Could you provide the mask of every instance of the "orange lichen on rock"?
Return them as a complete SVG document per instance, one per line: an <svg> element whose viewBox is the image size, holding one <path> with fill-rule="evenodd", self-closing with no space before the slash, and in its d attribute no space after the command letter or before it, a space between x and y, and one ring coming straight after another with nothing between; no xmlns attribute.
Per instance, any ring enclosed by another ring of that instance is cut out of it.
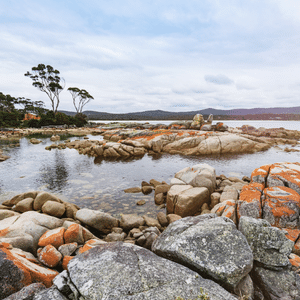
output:
<svg viewBox="0 0 300 300"><path fill-rule="evenodd" d="M65 229L64 227L60 227L52 230L49 230L43 234L39 240L39 241L38 245L42 247L49 245L49 244L55 246L53 247L57 248L63 244L64 244L64 235Z"/></svg>
<svg viewBox="0 0 300 300"><path fill-rule="evenodd" d="M294 189L299 193L300 189L300 164L298 163L276 163L270 168L269 177L268 181L274 185L278 182L279 184L277 185L283 185L283 184L290 187Z"/></svg>
<svg viewBox="0 0 300 300"><path fill-rule="evenodd" d="M272 165L270 163L269 165L265 165L255 169L251 174L251 182L256 182L260 183L265 184L266 179L269 173L270 169Z"/></svg>
<svg viewBox="0 0 300 300"><path fill-rule="evenodd" d="M67 266L70 260L74 258L74 256L65 256L62 261L62 266L64 270L67 270Z"/></svg>
<svg viewBox="0 0 300 300"><path fill-rule="evenodd" d="M84 246L79 249L79 254L83 253L87 251L96 246L103 245L101 244L106 244L106 242L101 240L94 239L90 239L92 240L87 241Z"/></svg>
<svg viewBox="0 0 300 300"><path fill-rule="evenodd" d="M299 269L300 267L300 257L298 255L291 253L289 257L289 262L290 260L291 265L297 269Z"/></svg>
<svg viewBox="0 0 300 300"><path fill-rule="evenodd" d="M284 228L281 230L284 230L288 233L285 236L289 239L294 242L296 242L296 241L298 238L300 234L300 230L298 229L294 229Z"/></svg>
<svg viewBox="0 0 300 300"><path fill-rule="evenodd" d="M250 184L243 187L240 194L239 200L245 201L249 203L255 201L260 201L261 197L261 193L263 189L263 184L257 183L250 183Z"/></svg>
<svg viewBox="0 0 300 300"><path fill-rule="evenodd" d="M82 229L82 227L78 224L73 224L65 231L64 236L65 243L69 243L76 242L79 244L83 244L84 242L83 234Z"/></svg>
<svg viewBox="0 0 300 300"><path fill-rule="evenodd" d="M53 246L49 244L50 245L45 246L40 252L39 250L38 256L39 260L45 265L52 268L57 266L59 262L60 262L62 258L62 254Z"/></svg>
<svg viewBox="0 0 300 300"><path fill-rule="evenodd" d="M46 287L50 287L52 285L52 281L59 273L56 271L45 268L35 263L30 262L29 260L18 255L13 254L10 250L5 248L1 248L0 252L1 251L5 252L6 256L6 260L7 259L13 262L15 266L16 266L23 272L24 276L22 283L26 286L34 282L42 282Z"/></svg>
<svg viewBox="0 0 300 300"><path fill-rule="evenodd" d="M300 206L300 195L292 189L285 187L282 186L278 187L272 187L264 189L264 199L265 197L263 208L264 218L270 222L272 226L288 228L294 229L298 227L297 220L299 218Z"/></svg>
<svg viewBox="0 0 300 300"><path fill-rule="evenodd" d="M11 249L12 247L12 245L8 243L4 242L0 242L0 250L2 248Z"/></svg>

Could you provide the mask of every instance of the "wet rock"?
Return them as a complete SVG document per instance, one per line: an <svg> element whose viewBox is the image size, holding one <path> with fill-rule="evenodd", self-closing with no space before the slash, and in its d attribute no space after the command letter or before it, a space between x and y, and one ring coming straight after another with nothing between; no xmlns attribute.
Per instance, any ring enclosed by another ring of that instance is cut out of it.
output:
<svg viewBox="0 0 300 300"><path fill-rule="evenodd" d="M42 208L42 212L47 214L58 218L62 217L65 212L65 205L61 203L59 203L55 201L49 201L49 200L43 204Z"/></svg>
<svg viewBox="0 0 300 300"><path fill-rule="evenodd" d="M167 219L167 218L166 214L162 212L158 212L157 215L157 219L162 227L167 227L169 223Z"/></svg>
<svg viewBox="0 0 300 300"><path fill-rule="evenodd" d="M160 205L164 203L166 203L166 196L162 193L158 193L160 194L156 194L154 200L155 198L155 203L156 205Z"/></svg>
<svg viewBox="0 0 300 300"><path fill-rule="evenodd" d="M120 222L120 226L125 232L129 231L133 228L137 228L145 224L145 222L144 218L133 214L123 214L122 213Z"/></svg>
<svg viewBox="0 0 300 300"><path fill-rule="evenodd" d="M46 192L40 192L35 198L33 206L34 210L41 210L43 205L48 201L62 202L61 201L61 200L54 195Z"/></svg>
<svg viewBox="0 0 300 300"><path fill-rule="evenodd" d="M93 210L84 208L77 211L76 216L77 219L81 221L81 222L94 228L104 233L109 233L113 227L118 227L120 221L110 215L99 210Z"/></svg>
<svg viewBox="0 0 300 300"><path fill-rule="evenodd" d="M146 204L146 201L143 199L139 200L135 203L140 206Z"/></svg>
<svg viewBox="0 0 300 300"><path fill-rule="evenodd" d="M17 203L14 208L15 211L22 213L24 212L33 210L33 205L34 199L30 197L28 198L26 198Z"/></svg>
<svg viewBox="0 0 300 300"><path fill-rule="evenodd" d="M150 186L143 186L142 189L142 193L146 195L150 194L151 192L152 194L152 187Z"/></svg>
<svg viewBox="0 0 300 300"><path fill-rule="evenodd" d="M178 215L174 214L168 214L167 216L167 220L169 224L170 224L180 219L182 219L182 217Z"/></svg>
<svg viewBox="0 0 300 300"><path fill-rule="evenodd" d="M161 226L157 219L152 218L145 215L143 217L144 221L145 219L145 224L150 227L158 227L156 228L161 229Z"/></svg>
<svg viewBox="0 0 300 300"><path fill-rule="evenodd" d="M132 187L134 188L129 188L124 190L125 193L140 193L142 191L141 188L137 187Z"/></svg>
<svg viewBox="0 0 300 300"><path fill-rule="evenodd" d="M199 273L211 278L230 289L234 289L246 275L250 272L253 262L253 258L251 250L245 237L236 228L234 224L230 219L223 217L218 217L212 213L195 217L187 217L176 221L168 226L165 230L155 241L152 246L152 251L162 257L166 257L191 268Z"/></svg>

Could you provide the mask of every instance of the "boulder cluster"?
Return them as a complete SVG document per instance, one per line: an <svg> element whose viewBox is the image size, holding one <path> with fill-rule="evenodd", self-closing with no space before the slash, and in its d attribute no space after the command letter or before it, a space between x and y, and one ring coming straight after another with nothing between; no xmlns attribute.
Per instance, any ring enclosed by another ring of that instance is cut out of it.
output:
<svg viewBox="0 0 300 300"><path fill-rule="evenodd" d="M300 194L300 163L279 163L263 166L253 171L250 178L239 179L234 177L216 176L214 168L206 164L195 165L177 172L169 184L152 180L150 184L143 183L139 191L155 190L155 202L159 199L166 208L166 213L159 212L156 219L150 217L124 214L118 219L106 213L79 207L61 200L54 195L44 192L29 192L18 195L3 203L0 210L0 299L147 299L177 299L300 299L300 278L298 274L300 267Z"/></svg>

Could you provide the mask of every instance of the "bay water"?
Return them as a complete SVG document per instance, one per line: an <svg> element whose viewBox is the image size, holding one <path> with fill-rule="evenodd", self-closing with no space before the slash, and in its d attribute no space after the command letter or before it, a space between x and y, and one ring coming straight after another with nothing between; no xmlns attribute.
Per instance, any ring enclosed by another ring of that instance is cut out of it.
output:
<svg viewBox="0 0 300 300"><path fill-rule="evenodd" d="M161 209L154 204L154 193L149 195L124 193L124 189L131 187L140 187L142 181L149 181L153 179L169 182L178 171L186 167L201 163L206 163L214 167L217 175L236 176L241 178L245 175L250 176L253 169L265 164L280 162L300 162L300 152L284 152L285 146L273 148L266 151L249 154L201 156L187 156L163 154L154 156L146 155L141 158L110 161L79 154L76 149L53 149L49 152L44 148L52 143L49 138L42 139L42 143L34 145L26 138L21 138L19 147L12 147L4 144L0 146L11 158L0 163L0 203L22 192L35 190L46 191L55 194L63 200L77 204L82 208L100 209L117 217L121 213L135 213L139 215L147 214L153 217ZM224 121L225 124L231 127L239 127L245 124L251 125L255 127L276 128L282 127L288 129L300 130L300 122L296 121ZM146 200L146 205L140 206L136 205L137 200ZM87 136L91 139L101 139L101 136ZM151 121L151 122L168 124L168 122ZM83 139L75 137L70 140ZM298 145L293 149L300 149Z"/></svg>

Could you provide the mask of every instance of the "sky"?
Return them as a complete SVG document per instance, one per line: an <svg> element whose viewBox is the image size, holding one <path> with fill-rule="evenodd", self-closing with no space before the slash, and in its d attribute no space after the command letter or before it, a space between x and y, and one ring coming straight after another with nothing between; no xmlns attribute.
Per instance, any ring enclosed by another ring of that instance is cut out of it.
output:
<svg viewBox="0 0 300 300"><path fill-rule="evenodd" d="M75 111L68 87L76 87L86 90L95 98L82 109L114 113L146 111L147 110L188 111L210 108L220 109L300 106L300 0L294 0L109 0L56 0L41 1L27 0L1 0L0 13L0 92L16 97L25 97L34 101L43 100L47 108L51 109L49 97L33 86L31 79L23 75L39 64L49 65L60 71L60 75L65 79L66 85L60 96L59 110Z"/></svg>

